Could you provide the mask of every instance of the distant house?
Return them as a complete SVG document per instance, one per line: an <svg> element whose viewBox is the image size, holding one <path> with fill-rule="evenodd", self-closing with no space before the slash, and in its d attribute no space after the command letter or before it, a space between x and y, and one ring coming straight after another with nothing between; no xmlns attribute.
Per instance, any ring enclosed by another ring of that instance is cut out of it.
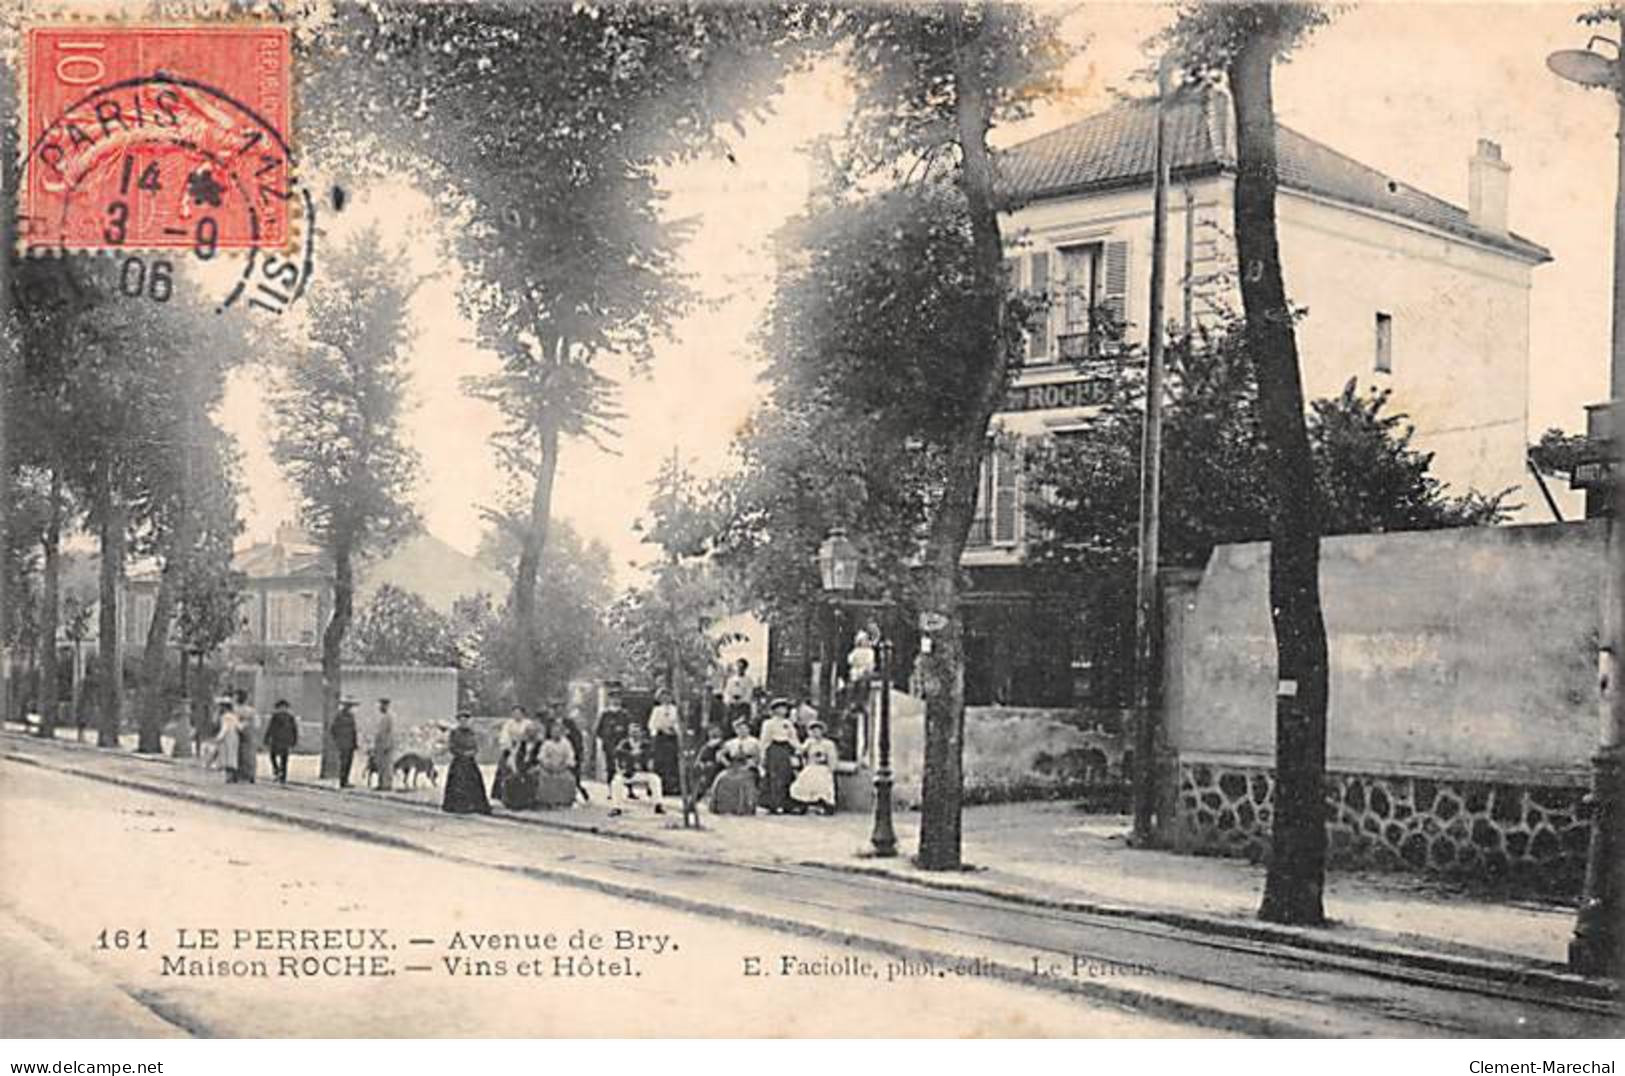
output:
<svg viewBox="0 0 1625 1076"><path fill-rule="evenodd" d="M226 661L262 664L292 664L319 659L321 635L332 609L332 577L322 552L302 530L290 524L282 524L270 541L257 542L236 552L232 567L243 575L244 596L240 609L241 627L224 648ZM485 592L499 598L508 590L507 578L424 531L405 539L385 556L363 564L359 569L356 600L358 609L385 583L416 594L438 611L448 612L459 597ZM130 576L121 636L126 646L141 646L150 623L157 584L155 571Z"/></svg>

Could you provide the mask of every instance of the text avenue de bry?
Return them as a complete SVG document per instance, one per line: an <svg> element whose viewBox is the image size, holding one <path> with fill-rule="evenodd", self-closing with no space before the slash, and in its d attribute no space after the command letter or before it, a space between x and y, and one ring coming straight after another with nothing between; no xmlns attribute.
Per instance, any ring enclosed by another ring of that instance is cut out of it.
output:
<svg viewBox="0 0 1625 1076"><path fill-rule="evenodd" d="M159 974L169 978L328 980L425 976L471 979L508 978L575 981L644 978L684 949L673 933L624 928L579 926L541 931L485 931L462 929L430 935L401 932L391 927L282 927L195 925L162 931L146 928L103 929L91 946L99 952L153 961ZM1000 963L977 955L953 959L867 953L841 947L764 953L707 954L731 962L741 978L762 981L809 978L880 983L959 980L979 978L1107 979L1154 974L1149 967L1072 953L1036 953L1023 965Z"/></svg>

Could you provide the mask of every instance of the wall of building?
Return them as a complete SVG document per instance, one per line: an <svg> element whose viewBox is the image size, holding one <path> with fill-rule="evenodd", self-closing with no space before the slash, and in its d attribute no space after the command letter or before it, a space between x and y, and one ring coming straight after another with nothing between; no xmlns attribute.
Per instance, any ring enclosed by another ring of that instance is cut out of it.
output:
<svg viewBox="0 0 1625 1076"><path fill-rule="evenodd" d="M1458 491L1516 489L1513 499L1525 505L1520 520L1544 520L1550 516L1525 467L1529 362L1529 300L1534 268L1477 244L1298 192L1283 189L1277 202L1283 267L1289 298L1308 311L1297 327L1307 397L1334 396L1351 377L1393 390L1393 410L1406 412L1417 429L1416 447L1435 453L1433 472ZM1011 214L1006 223L1014 254L1103 236L1129 243L1129 339L1144 342L1148 317L1151 268L1151 193L1148 187L1038 203ZM1215 177L1191 183L1196 285L1193 307L1198 322L1241 306L1233 279L1233 180ZM1165 289L1165 320L1182 318L1186 205L1181 183L1171 190ZM998 417L1002 427L1031 437L1076 422L1087 409L1010 413ZM1393 317L1393 373L1375 372L1375 314L1380 311ZM1024 369L1017 385L1073 378L1077 372L1063 365Z"/></svg>
<svg viewBox="0 0 1625 1076"><path fill-rule="evenodd" d="M1283 265L1290 299L1308 311L1297 327L1306 394L1311 398L1335 395L1354 374L1362 385L1392 389L1394 410L1405 412L1416 427L1416 447L1435 453L1432 470L1453 487L1491 492L1514 486L1519 501L1545 512L1526 469L1531 267L1487 249L1300 194L1284 192L1278 201ZM1375 372L1375 315L1380 311L1392 316L1392 373Z"/></svg>
<svg viewBox="0 0 1625 1076"><path fill-rule="evenodd" d="M1586 836L1573 808L1586 786L1598 728L1595 674L1606 529L1596 522L1340 537L1322 543L1321 584L1329 640L1328 805L1336 858L1351 862L1433 869L1523 870L1576 884ZM1216 549L1198 585L1174 586L1167 601L1170 674L1163 721L1168 749L1177 758L1178 807L1173 836L1185 847L1258 855L1267 846L1269 773L1274 755L1275 651L1267 597L1268 545L1257 543Z"/></svg>

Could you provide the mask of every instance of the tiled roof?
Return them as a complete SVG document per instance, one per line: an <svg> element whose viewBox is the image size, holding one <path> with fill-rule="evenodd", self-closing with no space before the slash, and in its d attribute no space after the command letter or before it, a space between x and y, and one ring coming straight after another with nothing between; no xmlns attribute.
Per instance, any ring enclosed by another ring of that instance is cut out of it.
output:
<svg viewBox="0 0 1625 1076"><path fill-rule="evenodd" d="M1000 154L1001 175L1007 191L1020 204L1046 198L1146 185L1151 182L1155 133L1155 102L1147 100L1127 103L1014 146ZM1514 233L1500 234L1472 225L1466 210L1388 176L1287 127L1277 127L1278 178L1284 187L1387 213L1500 249L1534 262L1551 260L1549 250ZM1176 176L1191 176L1235 170L1229 103L1220 93L1189 93L1169 108L1170 167Z"/></svg>

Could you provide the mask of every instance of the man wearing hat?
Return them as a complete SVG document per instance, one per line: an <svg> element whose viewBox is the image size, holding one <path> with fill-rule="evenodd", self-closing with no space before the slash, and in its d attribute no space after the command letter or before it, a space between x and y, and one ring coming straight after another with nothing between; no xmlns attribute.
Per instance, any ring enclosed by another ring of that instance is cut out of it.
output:
<svg viewBox="0 0 1625 1076"><path fill-rule="evenodd" d="M330 735L337 755L339 788L349 788L351 767L358 742L357 729L354 708L358 701L351 697L345 697L340 700L338 713L334 717L330 726Z"/></svg>
<svg viewBox="0 0 1625 1076"><path fill-rule="evenodd" d="M777 697L769 705L769 717L763 721L759 736L763 752L763 782L760 802L770 813L781 814L793 806L790 796L790 788L794 779L799 749L799 738L794 724L790 717L791 704L787 698Z"/></svg>
<svg viewBox="0 0 1625 1076"><path fill-rule="evenodd" d="M280 783L286 783L289 757L292 748L297 744L298 734L297 720L291 711L289 702L285 699L279 699L275 703L267 725L265 740L276 780Z"/></svg>

